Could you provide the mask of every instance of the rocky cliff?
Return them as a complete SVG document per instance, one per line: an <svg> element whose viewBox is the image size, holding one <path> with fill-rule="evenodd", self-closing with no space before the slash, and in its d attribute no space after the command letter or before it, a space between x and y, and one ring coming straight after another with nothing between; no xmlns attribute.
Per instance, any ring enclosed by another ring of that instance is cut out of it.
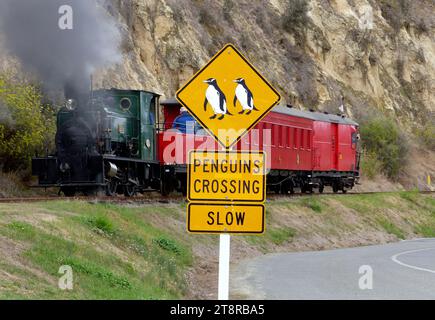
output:
<svg viewBox="0 0 435 320"><path fill-rule="evenodd" d="M408 1L404 0L273 0L269 1L221 0L117 0L107 9L120 21L124 35L123 49L124 63L100 74L98 85L155 90L169 97L216 52L227 42L235 44L272 83L281 92L284 103L290 103L302 108L336 111L343 97L347 113L357 118L374 110L385 112L399 118L406 123L422 123L434 112L435 84L435 3L431 0Z"/></svg>

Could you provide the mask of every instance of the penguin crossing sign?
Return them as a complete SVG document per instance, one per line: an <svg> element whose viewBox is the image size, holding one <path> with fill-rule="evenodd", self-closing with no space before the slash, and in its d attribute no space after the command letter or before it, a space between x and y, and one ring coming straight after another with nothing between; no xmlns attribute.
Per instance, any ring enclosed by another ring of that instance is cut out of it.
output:
<svg viewBox="0 0 435 320"><path fill-rule="evenodd" d="M246 133L262 119L280 100L280 95L269 83L232 44L227 44L175 94L177 99L208 132L224 147L229 149Z"/></svg>
<svg viewBox="0 0 435 320"><path fill-rule="evenodd" d="M265 154L261 151L254 152L246 151L190 151L189 156L188 181L187 197L190 202L187 209L187 227L189 232L196 233L218 233L259 234L263 233L265 228L264 224L265 178Z"/></svg>
<svg viewBox="0 0 435 320"><path fill-rule="evenodd" d="M223 232L237 234L260 234L264 232L265 215L264 214L264 205L260 204L239 204L231 205L219 203L188 203L188 210L187 227L189 232L198 233L221 233Z"/></svg>
<svg viewBox="0 0 435 320"><path fill-rule="evenodd" d="M242 151L191 151L189 155L189 160L187 197L189 201L220 201L227 202L231 201L244 202L264 202L265 198L265 154L261 151L256 152Z"/></svg>

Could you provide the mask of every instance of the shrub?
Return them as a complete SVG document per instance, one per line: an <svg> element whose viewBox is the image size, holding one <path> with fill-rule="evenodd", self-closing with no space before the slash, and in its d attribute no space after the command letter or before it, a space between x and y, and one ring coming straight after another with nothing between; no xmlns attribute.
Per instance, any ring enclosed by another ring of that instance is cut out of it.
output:
<svg viewBox="0 0 435 320"><path fill-rule="evenodd" d="M234 8L234 4L232 0L225 0L223 6L223 16L225 20L232 24L233 22L231 14Z"/></svg>
<svg viewBox="0 0 435 320"><path fill-rule="evenodd" d="M305 33L304 29L308 22L308 18L307 14L308 10L308 4L307 0L288 0L282 22L282 26L284 30L288 32L293 34L299 42L305 42Z"/></svg>
<svg viewBox="0 0 435 320"><path fill-rule="evenodd" d="M39 91L35 86L22 82L14 82L9 75L0 75L0 165L4 171L12 171L22 169L28 169L30 165L30 159L36 152L41 152L52 144L55 130L55 122L53 113L49 107L43 105L41 101L42 97Z"/></svg>
<svg viewBox="0 0 435 320"><path fill-rule="evenodd" d="M430 123L429 121L423 128L417 129L416 133L421 143L429 149L433 151L435 151L435 124L434 122Z"/></svg>
<svg viewBox="0 0 435 320"><path fill-rule="evenodd" d="M361 161L361 170L364 175L370 179L373 179L381 170L382 165L380 161L378 159L375 153L373 152L364 151L362 154Z"/></svg>
<svg viewBox="0 0 435 320"><path fill-rule="evenodd" d="M170 239L169 239L162 236L153 240L159 247L167 251L174 252L172 253L179 254L181 251L176 242Z"/></svg>
<svg viewBox="0 0 435 320"><path fill-rule="evenodd" d="M102 216L96 216L89 219L88 222L91 227L95 229L103 232L107 234L108 235L113 235L115 231L115 227L110 219L106 217L101 215Z"/></svg>
<svg viewBox="0 0 435 320"><path fill-rule="evenodd" d="M360 130L362 139L363 146L368 153L375 155L381 166L381 170L390 178L394 179L398 178L399 173L406 162L407 152L408 151L407 142L403 133L402 134L396 124L390 119L382 117L371 119L361 124Z"/></svg>
<svg viewBox="0 0 435 320"><path fill-rule="evenodd" d="M380 0L379 2L381 13L384 18L390 25L396 33L400 30L402 26L409 25L411 19L410 12L410 2L407 0Z"/></svg>

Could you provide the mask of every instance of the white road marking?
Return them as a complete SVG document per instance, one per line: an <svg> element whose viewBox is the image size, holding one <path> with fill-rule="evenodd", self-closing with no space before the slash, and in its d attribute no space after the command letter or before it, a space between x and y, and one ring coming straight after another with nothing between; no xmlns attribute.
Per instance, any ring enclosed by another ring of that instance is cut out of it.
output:
<svg viewBox="0 0 435 320"><path fill-rule="evenodd" d="M391 257L392 260L400 265L413 269L421 271L425 271L427 272L434 273L435 275L435 270L428 269L415 266L404 263L397 259L399 256L411 253L420 252L422 251L435 250L435 247L431 247L433 248L428 248L413 250L403 252L396 254Z"/></svg>

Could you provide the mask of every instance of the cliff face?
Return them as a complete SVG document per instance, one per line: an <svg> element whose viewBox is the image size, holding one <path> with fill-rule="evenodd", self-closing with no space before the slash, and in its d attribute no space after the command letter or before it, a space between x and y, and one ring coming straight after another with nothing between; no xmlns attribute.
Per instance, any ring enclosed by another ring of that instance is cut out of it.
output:
<svg viewBox="0 0 435 320"><path fill-rule="evenodd" d="M348 115L358 118L374 110L382 110L409 124L421 123L434 111L435 85L435 15L435 3L431 0L408 1L404 0L273 0L269 1L225 0L116 0L114 6L108 9L121 23L125 39L123 43L124 63L100 74L98 85L108 87L140 88L160 92L166 97L172 97L177 89L215 53L227 42L235 44L281 93L284 101L302 107L336 112L343 95Z"/></svg>

